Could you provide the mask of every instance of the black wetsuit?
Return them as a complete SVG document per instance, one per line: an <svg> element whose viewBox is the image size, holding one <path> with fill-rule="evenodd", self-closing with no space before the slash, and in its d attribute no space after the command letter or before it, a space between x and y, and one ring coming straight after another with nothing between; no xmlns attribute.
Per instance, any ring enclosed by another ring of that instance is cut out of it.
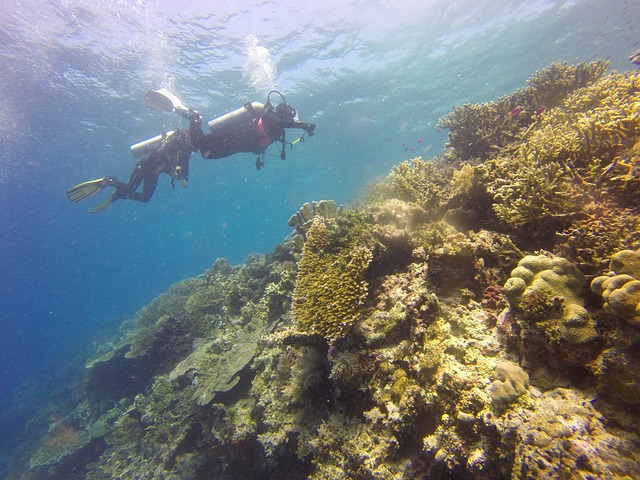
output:
<svg viewBox="0 0 640 480"><path fill-rule="evenodd" d="M272 109L268 109L262 116L257 114L245 122L217 130L208 134L204 133L201 126L201 120L199 116L192 117L190 123L190 140L195 150L199 150L203 158L210 159L217 159L226 157L236 153L246 152L247 153L262 154L270 144L276 141L284 142L285 134L285 128L298 128L306 130L309 135L313 135L316 125L297 121L292 118L283 119Z"/></svg>
<svg viewBox="0 0 640 480"><path fill-rule="evenodd" d="M138 162L132 172L128 184L114 179L108 184L116 188L114 199L122 198L131 199L142 202L148 202L154 193L159 175L164 172L172 176L172 180L180 180L185 185L188 178L189 160L193 149L186 131L177 130L168 137L160 146L149 155ZM136 191L142 183L142 192Z"/></svg>

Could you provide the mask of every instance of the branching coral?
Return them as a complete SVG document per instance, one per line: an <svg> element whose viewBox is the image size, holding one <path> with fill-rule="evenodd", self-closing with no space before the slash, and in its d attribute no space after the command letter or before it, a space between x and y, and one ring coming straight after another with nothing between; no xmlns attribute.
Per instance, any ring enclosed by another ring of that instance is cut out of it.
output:
<svg viewBox="0 0 640 480"><path fill-rule="evenodd" d="M360 309L366 296L368 284L363 277L372 258L372 252L364 245L336 249L334 240L322 217L317 217L308 231L308 236L299 265L299 271L294 292L293 315L296 326L301 332L318 333L331 342L336 340L348 333L359 317Z"/></svg>
<svg viewBox="0 0 640 480"><path fill-rule="evenodd" d="M562 240L556 251L562 256L578 263L582 271L586 273L595 273L606 268L612 255L619 250L640 248L640 215L637 210L629 208L623 209L618 208L613 205L605 205L594 211L588 211L585 219L577 221L559 235Z"/></svg>
<svg viewBox="0 0 640 480"><path fill-rule="evenodd" d="M546 110L558 106L567 94L576 89L586 86L602 76L607 66L606 62L600 61L573 66L555 63L539 72L528 80L528 86L496 101L479 105L465 105L454 108L453 112L442 118L439 123L440 127L449 129L449 145L463 161L475 158L486 159L511 143L520 140L528 127L539 119Z"/></svg>
<svg viewBox="0 0 640 480"><path fill-rule="evenodd" d="M596 196L595 191L600 187L622 206L637 204L637 194L640 189L635 149L640 131L640 105L636 99L640 86L640 76L636 73L619 74L613 73L576 90L564 99L562 106L548 111L531 129L524 144L513 153L501 153L494 161L489 175L493 180L488 190L494 194L494 209L501 220L513 227L559 220L568 225L571 219L582 216L581 212Z"/></svg>
<svg viewBox="0 0 640 480"><path fill-rule="evenodd" d="M387 196L418 204L433 216L437 217L443 214L442 209L449 197L448 188L449 180L454 171L452 167L436 159L432 160L424 160L420 156L407 161L403 162L393 168L387 178Z"/></svg>

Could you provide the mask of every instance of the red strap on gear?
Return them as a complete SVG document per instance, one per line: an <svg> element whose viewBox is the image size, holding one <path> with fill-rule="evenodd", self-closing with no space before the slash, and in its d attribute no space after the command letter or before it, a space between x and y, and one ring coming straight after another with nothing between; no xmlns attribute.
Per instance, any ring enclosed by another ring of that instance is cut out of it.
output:
<svg viewBox="0 0 640 480"><path fill-rule="evenodd" d="M263 120L264 119L260 118L259 119L257 123L257 129L259 136L259 146L262 148L266 148L271 142L271 140L266 131L264 127Z"/></svg>

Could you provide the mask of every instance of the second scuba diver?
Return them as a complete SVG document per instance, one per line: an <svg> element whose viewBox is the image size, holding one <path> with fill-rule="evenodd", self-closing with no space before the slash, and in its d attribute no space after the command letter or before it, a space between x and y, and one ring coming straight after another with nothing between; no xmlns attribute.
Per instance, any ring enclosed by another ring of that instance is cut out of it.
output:
<svg viewBox="0 0 640 480"><path fill-rule="evenodd" d="M264 164L264 157L267 147L277 141L281 142L280 158L286 159L285 146L285 128L301 128L311 137L314 133L316 125L297 121L296 112L278 91L269 92L266 105L256 102L246 104L239 109L209 122L211 133L205 134L202 129L202 118L198 112L181 104L177 98L167 91L149 91L145 99L149 107L160 110L175 112L189 119L190 126L188 131L177 130L158 137L157 142L145 141L130 147L135 155L143 151L144 156L135 166L128 183L118 181L116 177L109 176L79 184L67 190L66 194L69 200L78 202L94 196L106 187L116 188L105 201L89 212L97 213L103 210L119 199L130 199L147 203L154 193L159 175L164 172L171 176L172 182L179 181L183 187L187 186L189 160L192 152L199 150L204 159L217 159L243 152L250 152L258 155L256 166L259 170ZM282 96L282 102L274 108L270 101L272 92ZM142 184L142 192L137 191ZM136 150L138 145L145 147ZM150 153L146 154L150 146Z"/></svg>

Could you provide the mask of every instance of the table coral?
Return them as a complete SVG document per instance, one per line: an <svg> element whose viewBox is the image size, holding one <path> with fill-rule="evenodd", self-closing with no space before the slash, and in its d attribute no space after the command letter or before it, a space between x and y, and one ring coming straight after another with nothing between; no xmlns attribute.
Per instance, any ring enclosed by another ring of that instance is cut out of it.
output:
<svg viewBox="0 0 640 480"><path fill-rule="evenodd" d="M610 266L611 274L597 277L591 283L591 288L594 293L601 295L604 301L604 308L611 313L639 326L640 324L640 250L624 250L617 252L611 259Z"/></svg>

